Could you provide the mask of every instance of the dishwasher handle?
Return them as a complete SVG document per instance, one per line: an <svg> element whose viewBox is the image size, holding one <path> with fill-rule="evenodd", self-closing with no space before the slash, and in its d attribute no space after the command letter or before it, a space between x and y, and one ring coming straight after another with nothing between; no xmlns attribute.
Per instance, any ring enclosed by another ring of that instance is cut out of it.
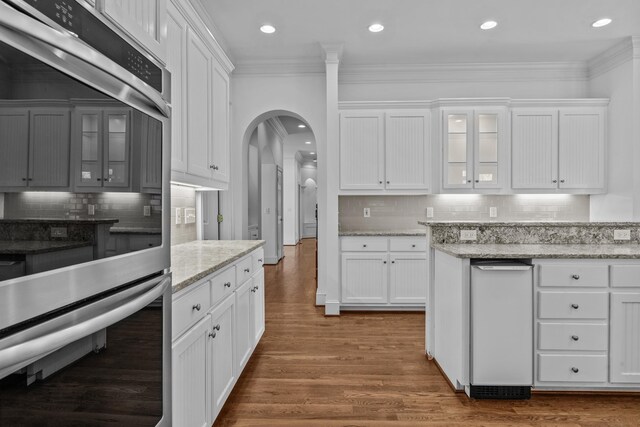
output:
<svg viewBox="0 0 640 427"><path fill-rule="evenodd" d="M483 271L525 271L529 270L533 267L529 265L514 266L514 265L508 266L510 265L498 266L500 265L496 265L492 266L473 266L473 268L475 268L479 269Z"/></svg>

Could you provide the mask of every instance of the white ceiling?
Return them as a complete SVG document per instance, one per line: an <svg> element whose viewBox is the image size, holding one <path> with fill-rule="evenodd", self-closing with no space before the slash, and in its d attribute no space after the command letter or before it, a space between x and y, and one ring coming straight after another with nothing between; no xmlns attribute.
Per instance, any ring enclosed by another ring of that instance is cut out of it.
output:
<svg viewBox="0 0 640 427"><path fill-rule="evenodd" d="M235 63L258 61L319 61L322 55L320 43L344 43L343 63L348 64L416 64L585 61L597 55L626 37L640 34L640 0L314 0L196 0L203 4L217 29L216 33ZM593 29L590 24L600 17L611 17L615 22L601 29ZM481 31L478 26L489 18L498 21L498 27L489 31ZM265 36L258 28L267 22L278 28L275 34ZM383 32L375 34L368 31L368 26L376 21L386 26Z"/></svg>
<svg viewBox="0 0 640 427"><path fill-rule="evenodd" d="M289 135L300 133L308 132L310 130L306 126L306 124L300 120L296 118L289 116L278 116L278 118L286 130ZM297 126L301 125L305 125L305 128L300 128Z"/></svg>

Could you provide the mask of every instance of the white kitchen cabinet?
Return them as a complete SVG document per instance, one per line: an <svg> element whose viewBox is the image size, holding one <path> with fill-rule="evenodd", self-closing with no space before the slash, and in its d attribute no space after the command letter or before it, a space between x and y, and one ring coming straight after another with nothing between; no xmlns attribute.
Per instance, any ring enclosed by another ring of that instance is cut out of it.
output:
<svg viewBox="0 0 640 427"><path fill-rule="evenodd" d="M253 325L253 346L257 345L265 330L265 298L264 275L264 271L262 268L253 276L251 283L253 284L251 292L252 293L251 300L251 306Z"/></svg>
<svg viewBox="0 0 640 427"><path fill-rule="evenodd" d="M446 189L497 189L503 186L503 171L505 167L505 151L507 144L506 140L505 123L506 110L502 108L491 109L487 108L479 109L453 109L443 107L443 135L442 140L443 168L442 187Z"/></svg>
<svg viewBox="0 0 640 427"><path fill-rule="evenodd" d="M155 119L145 116L143 119L140 152L140 186L142 192L149 193L160 194L162 189L162 123Z"/></svg>
<svg viewBox="0 0 640 427"><path fill-rule="evenodd" d="M395 253L391 252L390 259L389 302L397 304L426 304L426 290L427 264L426 253Z"/></svg>
<svg viewBox="0 0 640 427"><path fill-rule="evenodd" d="M211 369L211 374L209 378L210 384L210 393L212 405L212 412L210 423L213 423L230 393L236 380L234 365L234 356L235 298L232 294L210 312L211 324L211 331L209 343L209 356L208 365Z"/></svg>
<svg viewBox="0 0 640 427"><path fill-rule="evenodd" d="M29 113L28 109L15 108L2 108L0 111L0 185L2 188L9 187L27 187L28 167L29 121Z"/></svg>
<svg viewBox="0 0 640 427"><path fill-rule="evenodd" d="M341 266L342 270L342 303L388 303L388 253L343 253Z"/></svg>
<svg viewBox="0 0 640 427"><path fill-rule="evenodd" d="M610 329L611 333L610 346L610 382L615 383L640 383L640 292L612 292L611 297L611 312Z"/></svg>
<svg viewBox="0 0 640 427"><path fill-rule="evenodd" d="M229 79L228 75L214 59L212 62L211 85L211 131L209 164L213 179L222 182L229 182L230 177L229 172L229 130L230 124L229 119Z"/></svg>
<svg viewBox="0 0 640 427"><path fill-rule="evenodd" d="M187 136L186 113L186 84L185 71L188 24L185 18L170 0L167 5L167 36L166 43L167 47L166 66L171 75L171 105L172 109L171 120L171 169L178 172L187 172Z"/></svg>
<svg viewBox="0 0 640 427"><path fill-rule="evenodd" d="M204 319L191 328L186 334L173 343L172 350L172 394L173 398L172 409L172 421L173 426L190 427L207 427L211 425L211 417L209 411L210 404L209 381L211 366L209 362L209 353L208 348L210 344L211 319L208 314Z"/></svg>
<svg viewBox="0 0 640 427"><path fill-rule="evenodd" d="M604 107L575 107L573 108L547 108L539 109L517 108L512 110L512 189L517 190L547 190L556 192L560 190L575 191L602 192L605 188L605 145L606 141L605 130L605 120L606 116Z"/></svg>
<svg viewBox="0 0 640 427"><path fill-rule="evenodd" d="M235 353L236 357L236 369L238 374L243 370L251 355L254 343L254 321L253 323L254 314L253 303L254 285L252 280L249 280L236 290L236 349Z"/></svg>
<svg viewBox="0 0 640 427"><path fill-rule="evenodd" d="M134 1L120 0L98 0L98 7L103 15L137 42L160 61L164 63L165 59L165 52L163 40L163 31L166 21L166 0L138 0Z"/></svg>
<svg viewBox="0 0 640 427"><path fill-rule="evenodd" d="M385 112L379 111L343 111L340 116L340 186L342 190L428 190L430 185L431 164L430 123L430 110L390 110Z"/></svg>

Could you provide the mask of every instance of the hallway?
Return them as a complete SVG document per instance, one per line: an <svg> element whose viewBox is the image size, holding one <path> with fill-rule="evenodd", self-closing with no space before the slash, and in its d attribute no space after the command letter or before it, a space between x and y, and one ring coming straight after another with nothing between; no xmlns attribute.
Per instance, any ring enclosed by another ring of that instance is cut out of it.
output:
<svg viewBox="0 0 640 427"><path fill-rule="evenodd" d="M266 310L266 331L254 354L217 419L216 426L241 425L280 426L327 426L430 425L453 426L483 425L500 426L512 425L637 426L640 422L640 395L610 395L606 397L594 395L570 396L536 394L531 401L471 401L463 394L454 394L435 365L424 356L424 313L344 313L339 317L325 317L323 307L314 307L315 295L314 266L315 261L314 240L306 239L299 245L285 247L285 257L277 266L265 266Z"/></svg>

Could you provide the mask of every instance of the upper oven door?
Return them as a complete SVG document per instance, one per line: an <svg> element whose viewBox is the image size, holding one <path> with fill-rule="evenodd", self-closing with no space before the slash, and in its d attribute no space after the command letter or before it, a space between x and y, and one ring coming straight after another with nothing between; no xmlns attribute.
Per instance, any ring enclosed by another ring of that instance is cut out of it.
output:
<svg viewBox="0 0 640 427"><path fill-rule="evenodd" d="M9 0L0 1L0 330L45 314L121 285L163 272L170 267L170 211L169 190L170 168L170 108L160 92L66 30L52 27L9 5Z"/></svg>

